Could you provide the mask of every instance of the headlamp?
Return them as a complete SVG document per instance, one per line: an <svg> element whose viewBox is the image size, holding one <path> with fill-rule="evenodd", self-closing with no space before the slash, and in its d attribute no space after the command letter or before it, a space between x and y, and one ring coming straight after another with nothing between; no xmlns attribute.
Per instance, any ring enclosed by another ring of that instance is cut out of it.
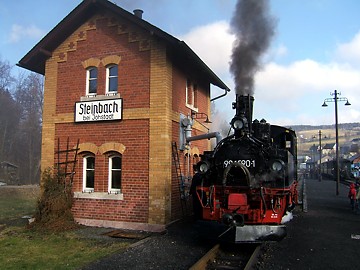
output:
<svg viewBox="0 0 360 270"><path fill-rule="evenodd" d="M233 118L232 122L231 120L231 126L234 127L232 128L236 130L240 130L244 128L244 120L241 118Z"/></svg>
<svg viewBox="0 0 360 270"><path fill-rule="evenodd" d="M277 172L279 172L284 169L285 165L283 161L281 160L274 160L273 162L272 160L271 166L271 170Z"/></svg>
<svg viewBox="0 0 360 270"><path fill-rule="evenodd" d="M210 166L210 164L206 161L200 161L197 165L198 171L203 174L207 172L209 170Z"/></svg>

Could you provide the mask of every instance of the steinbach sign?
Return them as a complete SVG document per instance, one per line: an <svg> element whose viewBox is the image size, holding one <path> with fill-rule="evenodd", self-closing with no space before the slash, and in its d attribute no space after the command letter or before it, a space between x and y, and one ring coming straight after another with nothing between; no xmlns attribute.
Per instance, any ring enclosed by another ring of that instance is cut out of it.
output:
<svg viewBox="0 0 360 270"><path fill-rule="evenodd" d="M76 102L75 107L75 122L88 122L99 121L118 120L122 120L122 97L117 99L100 100L88 101Z"/></svg>

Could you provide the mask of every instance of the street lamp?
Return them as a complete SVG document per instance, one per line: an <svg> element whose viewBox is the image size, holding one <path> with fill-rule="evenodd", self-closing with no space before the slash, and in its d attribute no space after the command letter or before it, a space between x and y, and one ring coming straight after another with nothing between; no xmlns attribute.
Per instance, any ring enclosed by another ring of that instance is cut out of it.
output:
<svg viewBox="0 0 360 270"><path fill-rule="evenodd" d="M326 107L329 106L325 103L328 102L334 102L335 104L335 120L336 140L336 169L335 167L336 173L336 195L339 195L340 172L339 167L339 151L338 132L338 109L337 105L338 101L346 101L345 105L347 106L351 105L346 97L337 97L342 94L336 91L338 90L334 90L334 92L329 94L334 97L332 98L326 98L323 103L322 107Z"/></svg>
<svg viewBox="0 0 360 270"><path fill-rule="evenodd" d="M319 130L318 138L319 140L319 180L321 183L322 179L322 140L321 142L322 137L321 130ZM326 103L325 105L327 106ZM325 137L326 139L326 136Z"/></svg>

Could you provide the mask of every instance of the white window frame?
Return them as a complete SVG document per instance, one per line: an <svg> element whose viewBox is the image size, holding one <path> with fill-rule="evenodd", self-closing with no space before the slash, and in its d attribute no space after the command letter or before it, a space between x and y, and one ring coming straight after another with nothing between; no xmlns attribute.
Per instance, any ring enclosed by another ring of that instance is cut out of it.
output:
<svg viewBox="0 0 360 270"><path fill-rule="evenodd" d="M97 78L91 78L90 75L90 71L94 69L97 71L97 76L98 74L98 68L96 67L90 67L86 69L86 96L95 96L97 95L98 87L96 87L96 93L90 93L90 81L92 80L96 80L96 81L98 80L98 76L95 77ZM96 86L98 86L97 84L96 82Z"/></svg>
<svg viewBox="0 0 360 270"><path fill-rule="evenodd" d="M197 94L195 90L195 84L189 79L187 79L186 82L186 90L185 94L186 102L186 106L191 109L197 112L198 110L197 106L196 108L195 105L195 94ZM189 93L191 90L191 100L189 104L188 100L189 102ZM189 85L191 86L189 90Z"/></svg>
<svg viewBox="0 0 360 270"><path fill-rule="evenodd" d="M112 185L112 173L114 170L116 171L120 171L121 174L122 170L122 155L118 154L114 155L109 156L108 161L109 159L108 166L108 192L109 194L113 193L117 194L121 193L121 187L122 177L120 177L120 188L113 188ZM121 165L120 169L115 169L113 167L113 158L120 158L121 162Z"/></svg>
<svg viewBox="0 0 360 270"><path fill-rule="evenodd" d="M110 79L115 78L118 80L118 65L116 64L111 64L106 67L106 89L105 93L108 95L116 95L118 92L118 86L117 84L116 91L111 91L109 90L110 86ZM112 67L116 67L117 68L117 72L116 76L110 76L110 70Z"/></svg>
<svg viewBox="0 0 360 270"><path fill-rule="evenodd" d="M83 157L83 192L94 192L94 188L88 187L87 186L87 172L91 170L94 172L94 186L95 184L95 163L94 165L94 169L89 169L87 168L88 158L94 158L94 164L95 162L95 157L91 155L88 155Z"/></svg>

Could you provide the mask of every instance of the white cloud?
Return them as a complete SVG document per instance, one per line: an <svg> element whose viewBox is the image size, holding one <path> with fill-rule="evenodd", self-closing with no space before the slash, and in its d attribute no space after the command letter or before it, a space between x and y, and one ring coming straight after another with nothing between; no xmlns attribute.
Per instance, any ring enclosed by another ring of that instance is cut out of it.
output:
<svg viewBox="0 0 360 270"><path fill-rule="evenodd" d="M360 30L349 43L339 44L337 48L336 55L339 59L341 61L345 61L355 66L359 66L360 60Z"/></svg>
<svg viewBox="0 0 360 270"><path fill-rule="evenodd" d="M307 94L317 92L321 92L327 90L331 90L335 87L346 89L354 89L359 87L360 81L359 70L353 69L348 65L334 62L326 64L322 64L310 59L306 59L291 63L290 65L285 66L274 63L270 63L264 67L265 68L256 75L256 88L263 89L272 89L274 90L271 96L275 95L280 96L297 96L300 94ZM262 92L263 95L269 95L265 92Z"/></svg>
<svg viewBox="0 0 360 270"><path fill-rule="evenodd" d="M9 36L8 42L11 43L18 43L21 39L25 38L29 38L37 40L43 36L46 33L34 25L24 26L16 24L13 24L11 28L11 32Z"/></svg>
<svg viewBox="0 0 360 270"><path fill-rule="evenodd" d="M179 37L179 39L184 40L194 51L214 72L218 74L222 74L229 71L229 65L231 53L232 46L234 39L234 35L230 34L229 27L228 23L224 21L219 21L211 24L198 27L195 28L185 35Z"/></svg>
<svg viewBox="0 0 360 270"><path fill-rule="evenodd" d="M354 100L351 111L347 111L347 115L339 114L339 122L359 122L360 109L360 105L356 103L356 96L360 88L360 70L355 69L347 64L333 62L325 64L319 63L313 60L307 59L294 62L287 66L270 63L260 72L256 76L255 96L261 97L260 110L271 112L274 120L279 124L294 124L298 123L307 124L331 124L334 120L333 112L324 110L321 105L325 98L331 97L330 93L336 89L343 93L350 101ZM281 111L286 113L286 118L283 116L276 117L275 115L282 115Z"/></svg>
<svg viewBox="0 0 360 270"><path fill-rule="evenodd" d="M287 65L278 64L274 61L268 63L255 75L255 108L260 116L265 118L272 123L283 125L306 124L330 124L334 122L333 110L326 110L320 106L325 98L330 97L330 93L337 89L353 104L345 110L339 107L339 122L360 122L360 104L357 103L360 86L360 32L348 43L339 44L336 50L332 52L334 60L325 63L312 59L299 59ZM234 37L229 31L229 25L224 20L195 28L185 35L180 37L190 46L219 77L231 87L231 75L229 71L229 65ZM234 92L218 101L217 109L227 113L227 119L231 119L234 115L230 105L234 100ZM285 43L271 51L267 58L282 56L288 53Z"/></svg>

